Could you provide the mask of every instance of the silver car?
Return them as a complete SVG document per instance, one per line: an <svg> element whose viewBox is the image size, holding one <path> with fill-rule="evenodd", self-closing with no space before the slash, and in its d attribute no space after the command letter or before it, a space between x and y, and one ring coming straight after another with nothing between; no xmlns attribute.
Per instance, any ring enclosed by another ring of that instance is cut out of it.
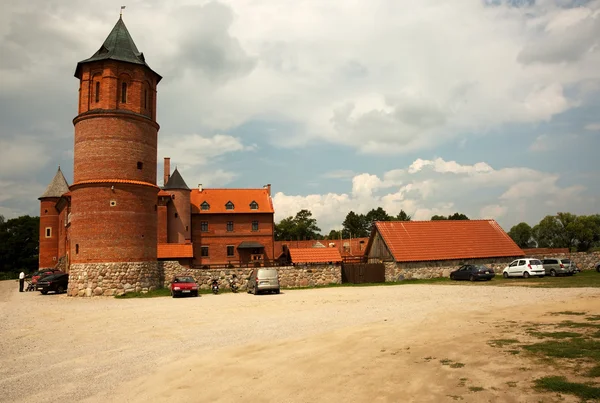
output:
<svg viewBox="0 0 600 403"><path fill-rule="evenodd" d="M575 271L575 265L570 259L564 258L549 258L541 260L544 267L545 274L554 277L558 275L573 275Z"/></svg>
<svg viewBox="0 0 600 403"><path fill-rule="evenodd" d="M276 294L280 294L280 286L278 274L277 270L273 268L257 268L252 271L248 280L248 292L252 292L255 296L265 291L275 292Z"/></svg>

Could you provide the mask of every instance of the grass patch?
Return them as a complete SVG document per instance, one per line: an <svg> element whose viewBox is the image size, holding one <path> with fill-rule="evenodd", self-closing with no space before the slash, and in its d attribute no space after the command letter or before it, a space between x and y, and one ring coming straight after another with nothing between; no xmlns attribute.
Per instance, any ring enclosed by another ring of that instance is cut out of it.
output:
<svg viewBox="0 0 600 403"><path fill-rule="evenodd" d="M600 321L600 315L591 315L585 318L585 319L589 321Z"/></svg>
<svg viewBox="0 0 600 403"><path fill-rule="evenodd" d="M444 359L440 360L440 362L442 365L450 365L453 361L449 359Z"/></svg>
<svg viewBox="0 0 600 403"><path fill-rule="evenodd" d="M557 325L558 327L577 328L593 328L600 329L600 324L592 323L575 322L571 321L563 321Z"/></svg>
<svg viewBox="0 0 600 403"><path fill-rule="evenodd" d="M565 358L589 358L595 361L600 361L600 340L595 340L580 338L573 338L565 341L552 340L534 344L523 346L524 349L533 353L542 354L548 357Z"/></svg>
<svg viewBox="0 0 600 403"><path fill-rule="evenodd" d="M460 381L458 385L460 387L464 387L466 384L466 380L467 382L468 378L460 378Z"/></svg>
<svg viewBox="0 0 600 403"><path fill-rule="evenodd" d="M120 299L139 298L145 298L166 297L170 297L170 290L166 288L157 289L152 291L146 292L148 293L134 292L129 292L119 296L114 297Z"/></svg>
<svg viewBox="0 0 600 403"><path fill-rule="evenodd" d="M567 311L562 311L558 312L554 312L550 314L555 316L558 315L568 315L579 316L586 315L586 312Z"/></svg>
<svg viewBox="0 0 600 403"><path fill-rule="evenodd" d="M517 383L519 382L513 381L510 381L506 382L507 386L512 388L517 387Z"/></svg>
<svg viewBox="0 0 600 403"><path fill-rule="evenodd" d="M589 370L586 372L585 376L590 377L600 377L600 364L593 367Z"/></svg>
<svg viewBox="0 0 600 403"><path fill-rule="evenodd" d="M556 332L546 332L532 331L527 333L531 335L540 338L545 338L562 339L569 338L582 337L583 335L579 333L573 332L560 331Z"/></svg>
<svg viewBox="0 0 600 403"><path fill-rule="evenodd" d="M499 347L501 348L505 346L514 344L519 343L519 340L513 339L494 339L489 341L486 343L492 347Z"/></svg>
<svg viewBox="0 0 600 403"><path fill-rule="evenodd" d="M462 400L464 399L460 396L456 395L447 395L447 397L449 397L453 399L454 400Z"/></svg>
<svg viewBox="0 0 600 403"><path fill-rule="evenodd" d="M582 399L596 399L600 398L600 387L597 387L581 383L569 382L564 376L552 376L550 377L543 377L534 381L535 387L539 390L549 391L574 395Z"/></svg>
<svg viewBox="0 0 600 403"><path fill-rule="evenodd" d="M456 362L455 362L449 365L451 366L449 367L454 368L461 368L465 366L465 364L464 363Z"/></svg>
<svg viewBox="0 0 600 403"><path fill-rule="evenodd" d="M600 287L600 276L594 271L584 271L572 276L562 277L554 277L546 276L542 278L533 278L525 279L517 277L505 279L498 273L492 281L490 281L474 284L474 286L479 286L483 285L488 286L510 286L515 285L536 288L569 288ZM467 282L457 282L461 284Z"/></svg>
<svg viewBox="0 0 600 403"><path fill-rule="evenodd" d="M516 350L512 349L513 350L507 350L508 353L514 355L520 354L521 351L520 350Z"/></svg>
<svg viewBox="0 0 600 403"><path fill-rule="evenodd" d="M482 391L485 389L482 387L476 386L472 386L468 388L470 389L469 390L473 392L477 392Z"/></svg>

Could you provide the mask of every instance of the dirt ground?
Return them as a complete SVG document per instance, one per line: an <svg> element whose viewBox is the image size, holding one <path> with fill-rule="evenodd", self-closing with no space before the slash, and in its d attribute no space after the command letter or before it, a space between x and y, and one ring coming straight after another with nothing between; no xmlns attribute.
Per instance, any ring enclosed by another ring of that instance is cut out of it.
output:
<svg viewBox="0 0 600 403"><path fill-rule="evenodd" d="M558 320L548 313L573 309L600 315L600 293L597 288L548 289L427 285L413 285L286 291L279 295L222 294L188 298L119 299L109 298L82 299L36 293L19 293L15 281L0 281L0 401L40 402L64 400L147 402L151 401L214 402L259 401L268 402L428 402L451 401L478 402L570 402L578 399L534 391L531 380L547 375L561 375L560 371L523 354L515 355L489 345L487 341L509 336L520 322ZM465 365L442 365L444 360Z"/></svg>

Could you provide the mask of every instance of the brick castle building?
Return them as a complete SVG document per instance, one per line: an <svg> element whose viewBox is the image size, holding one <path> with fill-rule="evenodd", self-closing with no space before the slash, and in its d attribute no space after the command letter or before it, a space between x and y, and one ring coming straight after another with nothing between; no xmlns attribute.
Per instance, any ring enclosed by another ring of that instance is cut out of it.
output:
<svg viewBox="0 0 600 403"><path fill-rule="evenodd" d="M76 64L75 77L80 80L78 114L74 119L74 166L73 183L69 186L60 168L40 199L40 234L39 267L44 268L59 265L70 272L69 295L85 296L114 293L114 287L101 287L104 283L129 285L132 289L145 289L161 286L160 260L177 260L188 266L250 263L254 261L268 262L273 259L273 209L269 185L256 189L189 189L177 169L171 174L169 159L165 159L163 188L157 185L157 150L159 125L156 120L157 87L162 77L150 68L134 43L121 17L120 18L98 51L91 57Z"/></svg>

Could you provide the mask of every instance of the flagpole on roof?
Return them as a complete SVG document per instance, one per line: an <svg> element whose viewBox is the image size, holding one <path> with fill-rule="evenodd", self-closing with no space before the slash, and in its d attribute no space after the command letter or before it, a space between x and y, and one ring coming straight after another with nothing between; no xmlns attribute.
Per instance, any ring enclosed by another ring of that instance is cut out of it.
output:
<svg viewBox="0 0 600 403"><path fill-rule="evenodd" d="M127 7L125 6L121 6L120 9L120 19L122 16L123 10Z"/></svg>

